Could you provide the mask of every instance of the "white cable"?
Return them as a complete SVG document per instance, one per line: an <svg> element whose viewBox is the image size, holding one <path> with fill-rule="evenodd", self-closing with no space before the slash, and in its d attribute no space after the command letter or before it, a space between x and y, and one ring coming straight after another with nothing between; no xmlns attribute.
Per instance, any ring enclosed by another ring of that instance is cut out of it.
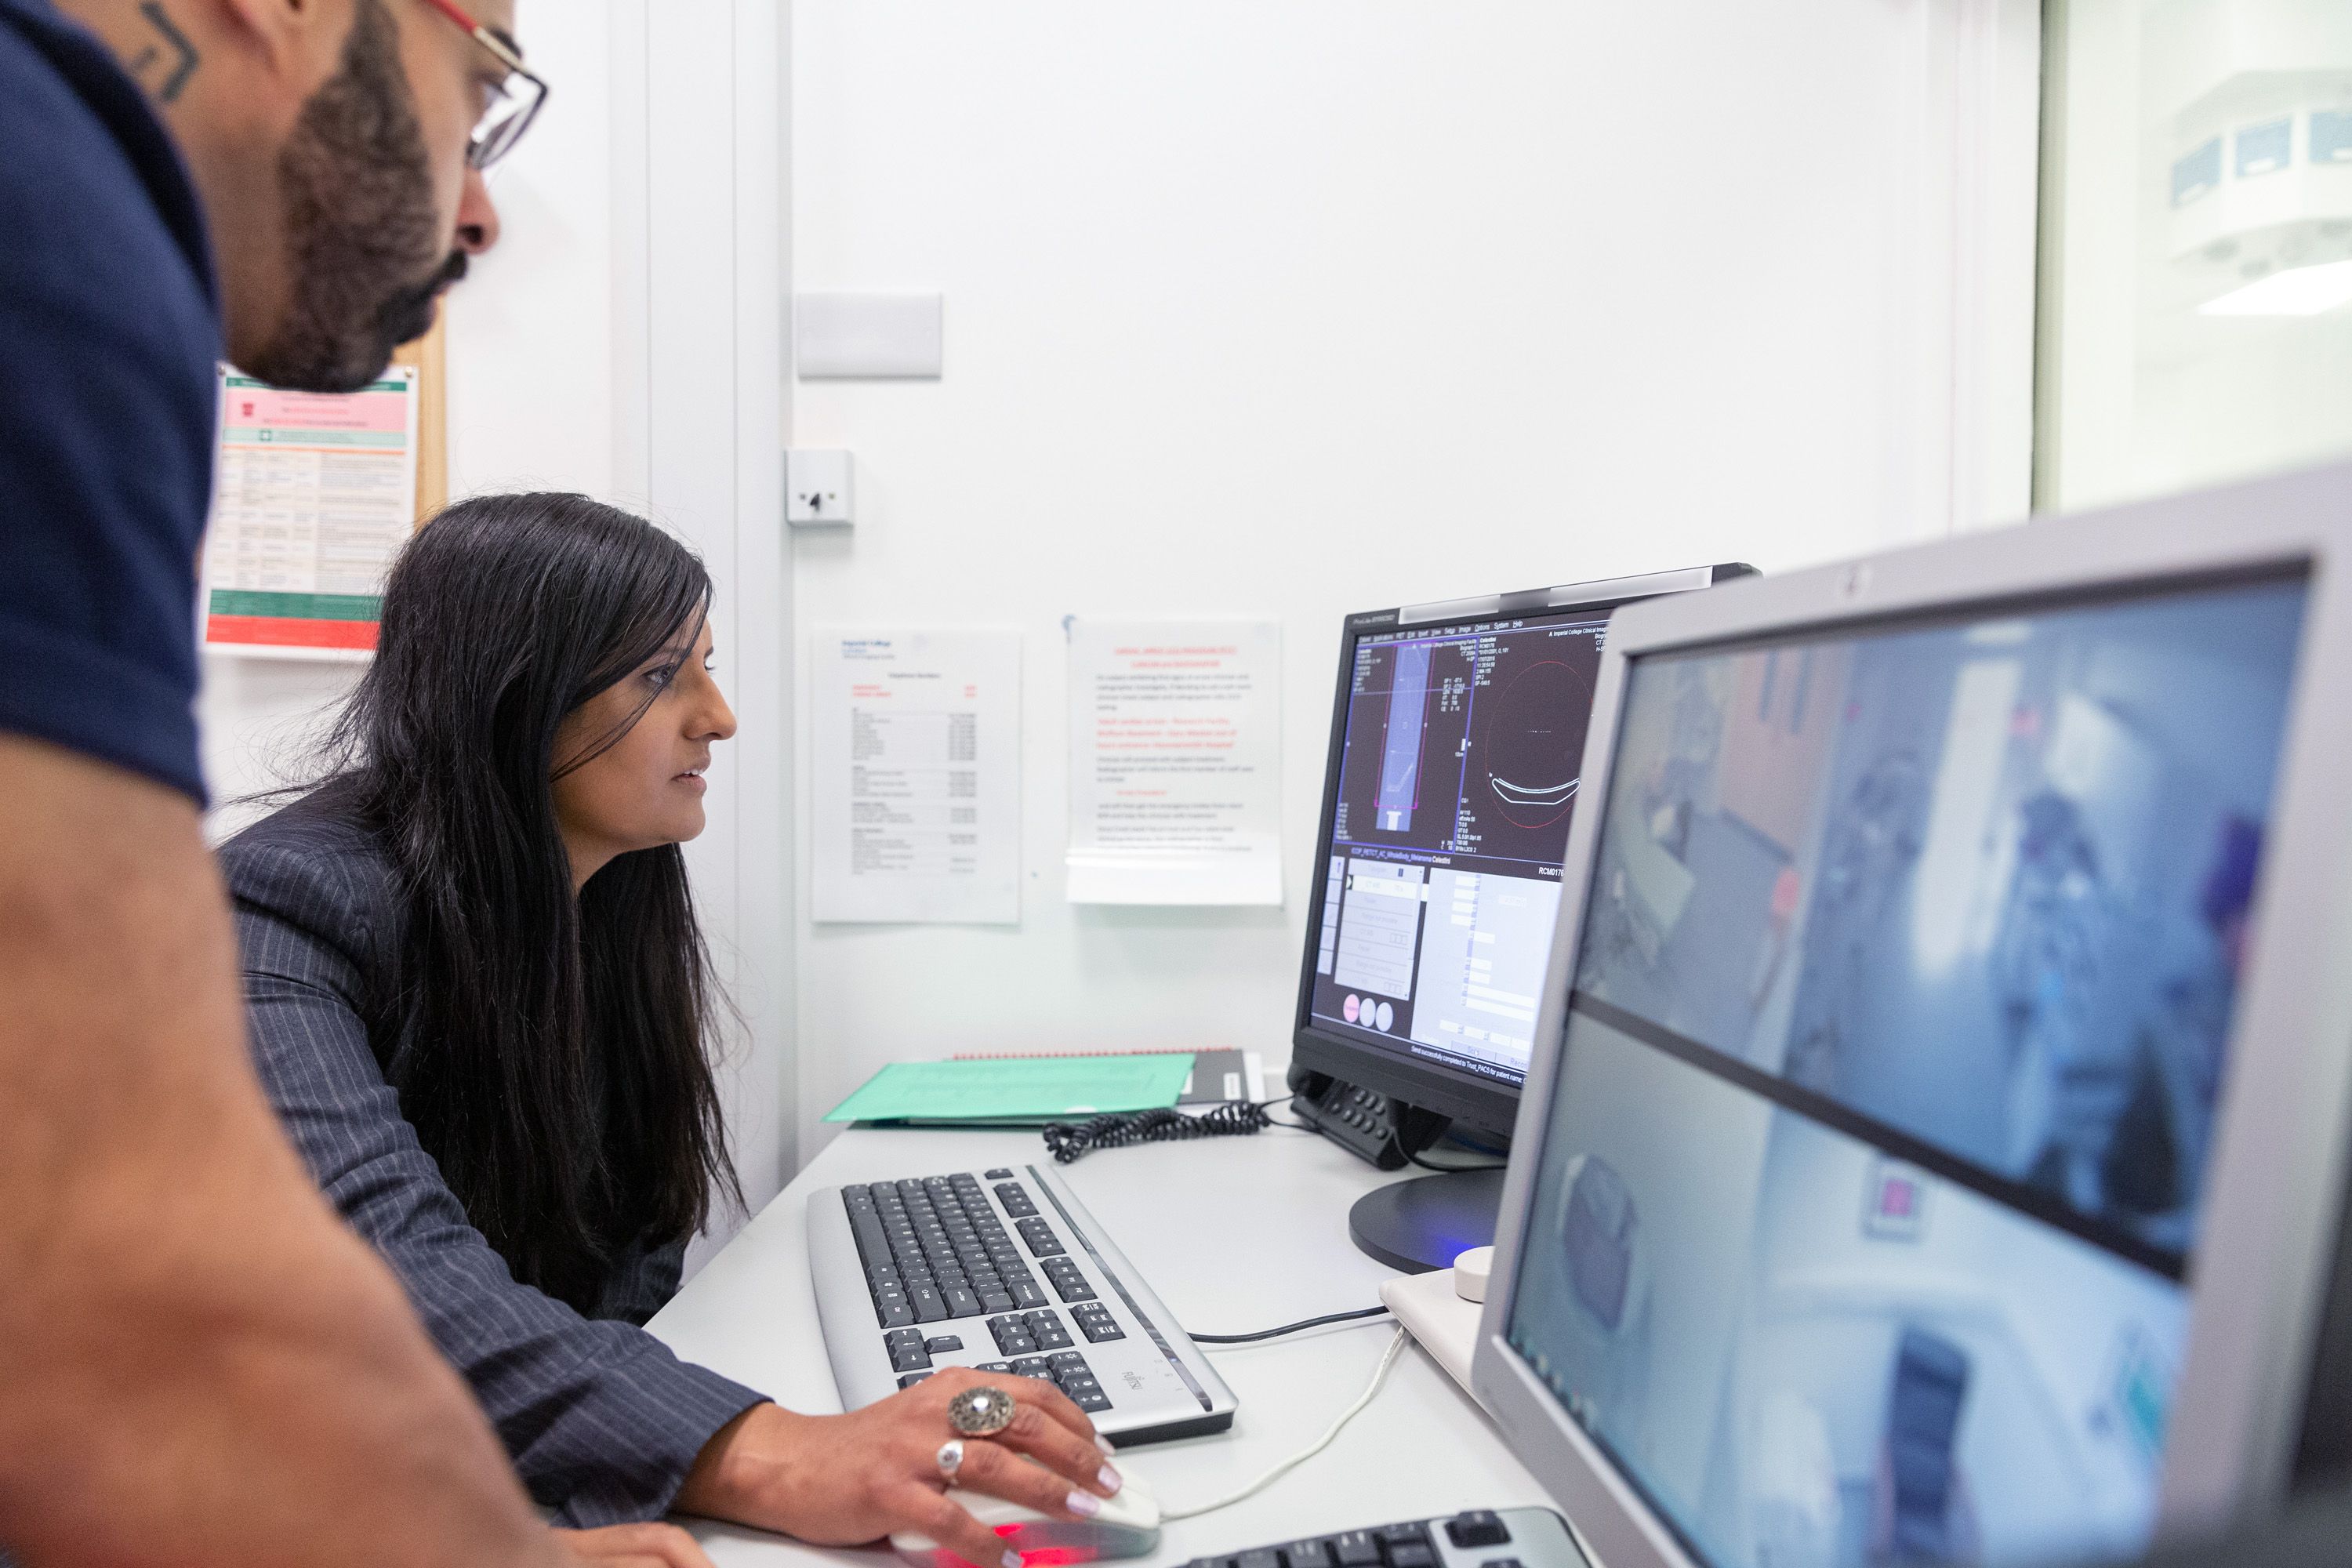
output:
<svg viewBox="0 0 2352 1568"><path fill-rule="evenodd" d="M1327 1447L1350 1420L1364 1410L1377 1394L1407 1340L1407 1331L1400 1325L1364 1391L1310 1447L1280 1462L1240 1489L1211 1502L1190 1508L1162 1510L1162 1519L1168 1521L1186 1519L1218 1510L1250 1498Z"/></svg>

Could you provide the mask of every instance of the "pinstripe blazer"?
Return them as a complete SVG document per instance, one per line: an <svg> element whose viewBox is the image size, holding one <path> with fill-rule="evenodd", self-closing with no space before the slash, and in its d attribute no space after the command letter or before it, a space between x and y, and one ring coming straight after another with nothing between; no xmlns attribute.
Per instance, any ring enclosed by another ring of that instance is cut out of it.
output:
<svg viewBox="0 0 2352 1568"><path fill-rule="evenodd" d="M530 1494L562 1523L583 1527L654 1518L665 1513L698 1453L718 1429L763 1396L675 1356L639 1327L677 1288L685 1244L634 1248L614 1266L595 1311L587 1317L512 1278L504 1261L473 1226L405 1118L383 1068L400 1047L385 1000L398 993L403 910L392 867L362 828L337 813L332 788L288 806L234 837L219 852L234 899L254 1058L274 1107L320 1185L350 1224L392 1265L440 1351L466 1378L499 1434Z"/></svg>

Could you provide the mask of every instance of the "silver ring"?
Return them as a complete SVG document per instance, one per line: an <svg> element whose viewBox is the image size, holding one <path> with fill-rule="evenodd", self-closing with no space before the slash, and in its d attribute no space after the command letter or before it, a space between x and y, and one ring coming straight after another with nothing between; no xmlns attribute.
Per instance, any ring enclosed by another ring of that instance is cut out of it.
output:
<svg viewBox="0 0 2352 1568"><path fill-rule="evenodd" d="M965 1454L965 1446L961 1438L952 1438L940 1446L936 1455L936 1464L943 1478L951 1483L955 1480Z"/></svg>

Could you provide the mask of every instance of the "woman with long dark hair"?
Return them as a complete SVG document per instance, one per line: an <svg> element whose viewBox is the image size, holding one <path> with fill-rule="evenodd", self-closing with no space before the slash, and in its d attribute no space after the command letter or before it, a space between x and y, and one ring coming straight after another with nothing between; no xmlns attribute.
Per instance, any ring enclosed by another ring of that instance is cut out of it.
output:
<svg viewBox="0 0 2352 1568"><path fill-rule="evenodd" d="M1004 1555L995 1537L942 1497L948 1401L977 1375L949 1371L850 1415L804 1417L670 1353L640 1327L677 1288L685 1244L708 1220L714 1194L739 1204L710 1059L720 1009L678 845L700 833L711 750L736 728L713 674L709 577L692 552L646 521L577 495L488 497L455 505L416 535L387 581L377 656L330 733L324 779L221 850L236 904L256 1061L278 1112L328 1196L398 1272L440 1348L472 1384L536 1499L574 1526L651 1518L676 1508L840 1543L916 1528L982 1564ZM1022 1382L1013 1427L968 1445L956 1481L1071 1518L1118 1488L1085 1416L1048 1384Z"/></svg>

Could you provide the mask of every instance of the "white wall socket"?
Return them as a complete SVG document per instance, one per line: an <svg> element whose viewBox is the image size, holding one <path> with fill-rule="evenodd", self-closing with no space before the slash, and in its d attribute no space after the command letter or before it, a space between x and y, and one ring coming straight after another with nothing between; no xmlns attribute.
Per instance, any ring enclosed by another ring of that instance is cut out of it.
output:
<svg viewBox="0 0 2352 1568"><path fill-rule="evenodd" d="M786 521L793 526L848 524L854 521L852 454L846 449L793 448L786 451Z"/></svg>

